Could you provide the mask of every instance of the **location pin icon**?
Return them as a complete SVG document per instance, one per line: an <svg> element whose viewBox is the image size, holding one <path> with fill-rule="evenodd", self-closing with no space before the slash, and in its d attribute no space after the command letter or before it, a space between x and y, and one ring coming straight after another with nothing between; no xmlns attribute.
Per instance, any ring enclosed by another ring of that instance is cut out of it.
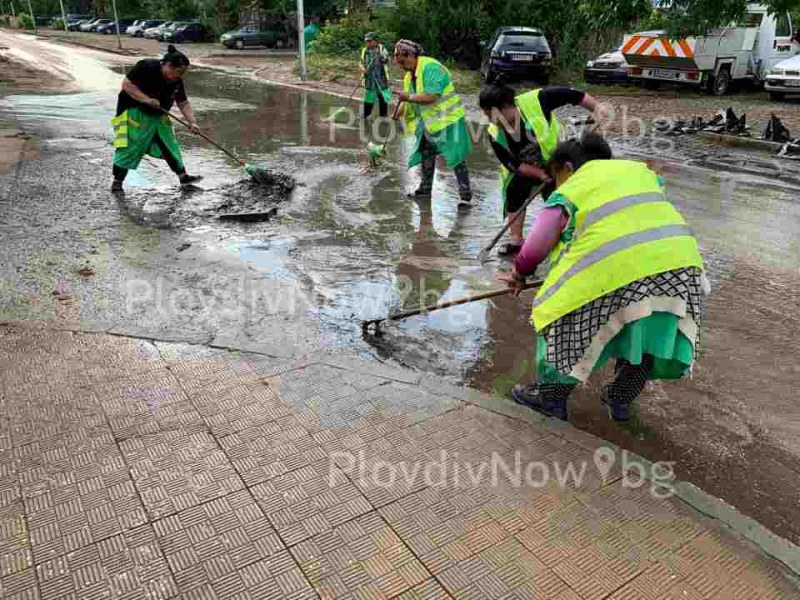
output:
<svg viewBox="0 0 800 600"><path fill-rule="evenodd" d="M616 454L611 448L601 447L594 452L594 461L604 483L616 460Z"/></svg>

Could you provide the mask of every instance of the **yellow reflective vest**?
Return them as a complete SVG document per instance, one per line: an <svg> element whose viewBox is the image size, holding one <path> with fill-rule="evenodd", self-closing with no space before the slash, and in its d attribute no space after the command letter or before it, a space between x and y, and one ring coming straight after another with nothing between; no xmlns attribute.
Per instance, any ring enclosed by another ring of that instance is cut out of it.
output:
<svg viewBox="0 0 800 600"><path fill-rule="evenodd" d="M555 115L551 114L550 120L548 121L542 108L538 98L540 90L536 89L516 96L515 101L522 119L533 131L545 162L550 159L559 141L560 124ZM487 130L492 139L508 151L508 147L505 130L493 124ZM501 180L504 202L506 198L506 191L513 175L505 166L501 164ZM523 133L522 126L519 134Z"/></svg>
<svg viewBox="0 0 800 600"><path fill-rule="evenodd" d="M411 103L406 103L404 114L407 134L411 135L416 134L419 121L422 121L425 131L433 135L467 116L460 99L451 82L445 89L437 101L428 105L415 105ZM428 93L424 88L424 79L423 74L426 67L432 64L436 65L449 75L447 68L432 57L419 56L415 73L416 79L416 88L413 93L420 94ZM404 78L404 92L412 93L412 76L410 72L406 72Z"/></svg>
<svg viewBox="0 0 800 600"><path fill-rule="evenodd" d="M697 243L682 216L666 198L660 178L643 163L625 160L596 160L585 164L549 198L549 204L559 196L568 203L574 226L570 239L561 241L550 253L551 267L534 301L531 321L538 332L550 324L587 303L640 279L674 269L703 266Z"/></svg>

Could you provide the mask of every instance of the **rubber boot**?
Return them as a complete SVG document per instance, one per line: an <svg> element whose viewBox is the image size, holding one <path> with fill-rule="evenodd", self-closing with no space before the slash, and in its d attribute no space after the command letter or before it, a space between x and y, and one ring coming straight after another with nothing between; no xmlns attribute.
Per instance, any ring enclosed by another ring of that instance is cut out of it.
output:
<svg viewBox="0 0 800 600"><path fill-rule="evenodd" d="M461 163L454 168L454 172L456 177L460 199L458 205L458 209L463 210L469 210L472 206L472 193L470 184L469 173L465 163Z"/></svg>

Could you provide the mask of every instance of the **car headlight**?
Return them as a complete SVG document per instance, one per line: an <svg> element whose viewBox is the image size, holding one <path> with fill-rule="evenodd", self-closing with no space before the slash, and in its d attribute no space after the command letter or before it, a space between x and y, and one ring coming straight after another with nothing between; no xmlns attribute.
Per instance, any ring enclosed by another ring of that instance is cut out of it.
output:
<svg viewBox="0 0 800 600"><path fill-rule="evenodd" d="M783 75L784 73L784 68L774 67L770 70L770 74L775 75Z"/></svg>
<svg viewBox="0 0 800 600"><path fill-rule="evenodd" d="M586 66L587 68L591 68L594 67L595 62L590 60L591 61L587 61Z"/></svg>

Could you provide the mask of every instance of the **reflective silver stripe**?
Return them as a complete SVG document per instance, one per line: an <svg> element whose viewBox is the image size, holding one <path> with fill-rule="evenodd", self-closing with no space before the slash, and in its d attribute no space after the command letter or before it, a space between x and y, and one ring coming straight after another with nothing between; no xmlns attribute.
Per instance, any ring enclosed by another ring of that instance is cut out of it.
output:
<svg viewBox="0 0 800 600"><path fill-rule="evenodd" d="M438 120L446 117L464 108L460 102L444 110L439 109L437 113L431 116L424 120L424 124L427 126Z"/></svg>
<svg viewBox="0 0 800 600"><path fill-rule="evenodd" d="M631 196L626 196L607 203L589 212L583 222L582 226L576 235L581 233L589 227L606 217L633 206L651 203L669 202L663 193L653 192Z"/></svg>
<svg viewBox="0 0 800 600"><path fill-rule="evenodd" d="M638 245L672 237L691 236L691 230L685 225L674 224L632 233L603 244L574 264L557 279L540 297L535 299L533 306L539 306L558 291L567 281L596 263L614 254Z"/></svg>

